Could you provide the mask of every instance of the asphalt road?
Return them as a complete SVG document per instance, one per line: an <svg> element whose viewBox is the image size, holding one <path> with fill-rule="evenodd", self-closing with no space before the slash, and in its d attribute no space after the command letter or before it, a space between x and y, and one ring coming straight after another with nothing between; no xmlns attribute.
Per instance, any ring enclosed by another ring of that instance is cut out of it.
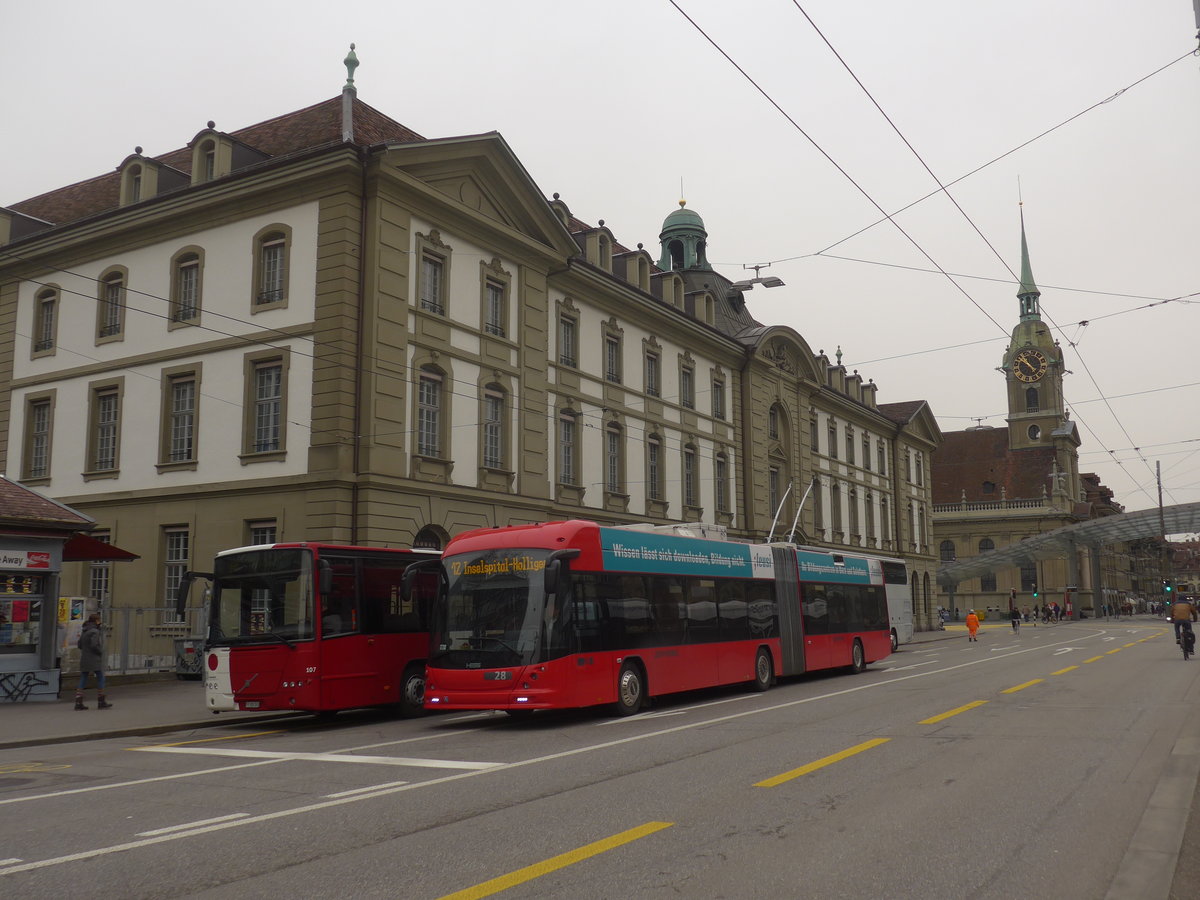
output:
<svg viewBox="0 0 1200 900"><path fill-rule="evenodd" d="M439 897L856 898L1166 897L1175 861L1156 811L1200 731L1192 723L1200 690L1200 661L1183 663L1162 623L1144 621L987 632L977 644L963 638L909 646L861 675L833 674L790 680L763 694L729 690L674 697L629 720L586 711L513 720L501 714L442 715L404 722L369 713L345 713L329 724L309 720L0 751L0 895L25 898L92 897Z"/></svg>

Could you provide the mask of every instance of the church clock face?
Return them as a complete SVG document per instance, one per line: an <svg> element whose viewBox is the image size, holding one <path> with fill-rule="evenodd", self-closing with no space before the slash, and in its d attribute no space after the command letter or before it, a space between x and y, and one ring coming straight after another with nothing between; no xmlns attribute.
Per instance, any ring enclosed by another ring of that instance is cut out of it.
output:
<svg viewBox="0 0 1200 900"><path fill-rule="evenodd" d="M1038 381L1045 375L1048 365L1046 357L1036 349L1023 349L1015 356L1012 365L1014 377L1022 382L1031 383Z"/></svg>

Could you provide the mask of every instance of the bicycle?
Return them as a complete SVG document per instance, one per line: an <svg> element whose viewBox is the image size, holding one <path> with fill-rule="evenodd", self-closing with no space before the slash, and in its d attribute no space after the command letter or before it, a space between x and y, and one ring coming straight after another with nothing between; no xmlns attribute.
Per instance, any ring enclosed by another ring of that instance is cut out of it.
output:
<svg viewBox="0 0 1200 900"><path fill-rule="evenodd" d="M1186 622L1183 628L1180 629L1180 645L1185 662L1195 651L1195 642L1196 638L1190 622Z"/></svg>

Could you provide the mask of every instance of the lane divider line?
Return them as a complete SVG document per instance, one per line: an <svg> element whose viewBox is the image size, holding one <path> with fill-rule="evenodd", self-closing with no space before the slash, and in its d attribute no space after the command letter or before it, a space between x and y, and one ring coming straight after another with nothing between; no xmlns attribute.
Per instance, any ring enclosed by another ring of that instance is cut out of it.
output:
<svg viewBox="0 0 1200 900"><path fill-rule="evenodd" d="M440 900L477 900L484 898L635 841L672 826L674 823L653 821L520 869L469 888L443 896Z"/></svg>
<svg viewBox="0 0 1200 900"><path fill-rule="evenodd" d="M1088 664L1102 659L1104 655L1098 655L1085 660L1084 659L1084 664Z"/></svg>
<svg viewBox="0 0 1200 900"><path fill-rule="evenodd" d="M1056 671L1051 674L1053 675L1061 675L1069 672L1079 668L1077 665L1073 665Z"/></svg>
<svg viewBox="0 0 1200 900"><path fill-rule="evenodd" d="M152 745L145 747L141 747L125 748L128 750L141 750L152 749L158 747L173 747L204 743L233 740L275 734L285 733L283 729L244 734L238 734L219 737Z"/></svg>
<svg viewBox="0 0 1200 900"><path fill-rule="evenodd" d="M403 785L409 783L405 781L398 781L388 783L380 784L328 794L323 797L327 799L337 798L370 792Z"/></svg>
<svg viewBox="0 0 1200 900"><path fill-rule="evenodd" d="M137 833L136 837L151 837L222 822L226 822L248 817L249 813L242 812L173 826Z"/></svg>
<svg viewBox="0 0 1200 900"><path fill-rule="evenodd" d="M1045 679L1037 678L1001 691L1004 694L1010 694L1015 693L1037 684L1042 683Z"/></svg>
<svg viewBox="0 0 1200 900"><path fill-rule="evenodd" d="M935 724L951 717L981 706L989 702L985 700L978 700L948 711L944 713L922 720L917 724Z"/></svg>
<svg viewBox="0 0 1200 900"><path fill-rule="evenodd" d="M815 771L888 742L891 738L880 738L870 740L803 766L754 784L757 787L773 787Z"/></svg>
<svg viewBox="0 0 1200 900"><path fill-rule="evenodd" d="M274 760L349 763L468 770L488 770L505 764L502 763L379 756L373 756L332 753L281 752L226 748L189 748L161 746L157 747L137 748L145 752L169 753Z"/></svg>

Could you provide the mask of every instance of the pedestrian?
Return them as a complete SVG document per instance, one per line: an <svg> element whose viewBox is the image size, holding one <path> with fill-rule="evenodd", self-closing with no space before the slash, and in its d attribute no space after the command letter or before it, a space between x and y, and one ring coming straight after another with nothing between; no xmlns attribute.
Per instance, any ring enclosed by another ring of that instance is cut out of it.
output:
<svg viewBox="0 0 1200 900"><path fill-rule="evenodd" d="M969 632L969 641L978 641L977 634L979 626L979 619L973 609L968 612L966 619L966 626Z"/></svg>
<svg viewBox="0 0 1200 900"><path fill-rule="evenodd" d="M1014 606L1011 611L1010 616L1012 629L1014 633L1019 633L1019 629L1021 624L1021 612L1018 607Z"/></svg>
<svg viewBox="0 0 1200 900"><path fill-rule="evenodd" d="M77 645L80 650L80 676L75 698L74 710L84 710L89 708L83 703L88 673L95 673L98 695L98 709L112 708L112 704L107 702L105 692L104 653L104 637L98 613L92 613L85 622Z"/></svg>

